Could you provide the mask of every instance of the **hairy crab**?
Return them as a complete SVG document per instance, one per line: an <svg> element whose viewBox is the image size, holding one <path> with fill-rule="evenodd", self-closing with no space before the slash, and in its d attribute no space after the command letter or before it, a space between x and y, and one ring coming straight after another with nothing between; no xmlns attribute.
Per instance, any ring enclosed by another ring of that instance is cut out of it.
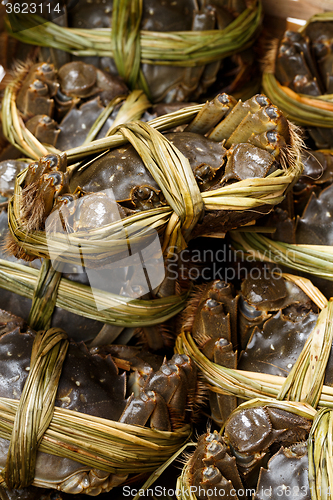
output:
<svg viewBox="0 0 333 500"><path fill-rule="evenodd" d="M309 104L312 117L317 113L316 123L320 122L321 108L331 112L330 104L316 107L315 101L307 100L307 98L330 95L333 90L332 57L333 21L326 18L325 22L316 21L307 23L306 27L300 32L286 31L277 49L274 71L276 78L283 88L287 87L293 93L288 95L297 101L298 93L305 104ZM310 136L317 148L333 148L333 138L331 126L314 126L307 123L307 119L304 115L296 117L299 124L305 125Z"/></svg>
<svg viewBox="0 0 333 500"><path fill-rule="evenodd" d="M308 472L307 439L311 426L311 420L277 407L252 405L252 407L238 409L231 414L224 427L224 433L210 432L200 437L197 444L196 450L186 466L186 486L199 500L224 498L229 499L249 499L288 498L292 494L301 494L303 498L310 500L310 489L308 481Z"/></svg>
<svg viewBox="0 0 333 500"><path fill-rule="evenodd" d="M101 154L74 167L67 167L66 154L50 154L31 164L25 174L22 186L23 190L20 205L20 223L26 232L46 230L48 235L78 235L112 224L150 209L169 208L161 189L146 168L139 155L132 146L125 146ZM275 106L263 95L259 94L243 103L225 94L221 94L203 107L201 111L183 132L172 132L166 135L169 142L187 157L201 192L213 191L222 186L253 177L265 177L284 164L286 152L291 141L291 131L288 123ZM229 212L225 210L208 212L194 229L192 237L203 234L225 231L255 219L271 208L264 205L257 210ZM13 239L7 246L16 257L31 260L35 257L26 253ZM159 283L150 287L148 291L152 294ZM100 259L100 265L110 264ZM103 266L100 275L103 282ZM111 292L119 294L119 289Z"/></svg>
<svg viewBox="0 0 333 500"><path fill-rule="evenodd" d="M306 339L315 326L318 316L316 307L299 287L279 276L275 276L270 269L255 269L254 279L251 272L241 283L241 289L236 295L232 284L219 280L203 285L194 293L182 315L180 328L191 333L204 355L210 360L225 367L282 376L287 375L300 354ZM238 403L237 397L220 394L210 391L210 408L213 420L220 424L224 422L232 410L236 408Z"/></svg>
<svg viewBox="0 0 333 500"><path fill-rule="evenodd" d="M309 151L304 163L304 170L303 174L293 188L293 192L289 202L275 208L263 221L264 225L275 228L275 232L271 235L272 239L280 242L299 245L313 245L320 249L320 245L327 248L332 245L333 238L332 233L332 198L333 190L331 168L332 170L332 153L328 151ZM331 281L304 270L300 274L310 279L321 291L327 297L331 297L333 293Z"/></svg>
<svg viewBox="0 0 333 500"><path fill-rule="evenodd" d="M264 177L278 168L279 164L284 164L286 151L291 141L291 130L288 123L276 107L264 96L259 94L242 103L225 94L221 94L205 106L184 131L166 134L167 138L188 158L197 182L201 191L213 190L236 181L256 177ZM166 201L159 186L146 169L138 154L132 146L125 146L105 153L82 164L77 168L67 168L65 155L51 154L30 165L23 184L21 214L23 226L30 230L42 230L50 213L58 210L63 206L69 205L67 226L70 232L90 227L91 223L84 216L83 205L87 206L95 199L105 207L104 214L98 221L93 221L93 227L100 226L113 222L114 214L110 207L111 200L105 195L108 189L112 188L121 219L139 211L166 206ZM260 213L236 213L232 216L227 211L211 211L194 230L193 237L203 232L214 233L219 226L219 231L225 231L240 224L244 224L258 217ZM269 208L264 206L257 211L267 212ZM88 195L90 201L86 203L84 195ZM80 209L79 219L76 223L78 215L78 206Z"/></svg>
<svg viewBox="0 0 333 500"><path fill-rule="evenodd" d="M157 3L152 0L145 0L142 4L142 14L134 12L140 21L140 29L146 31L160 32L205 31L225 28L243 12L252 3L241 0L234 0L226 2L215 0L199 2L192 0L182 0L176 3L169 2ZM171 102L197 99L215 80L220 64L220 60L207 63L198 62L193 67L179 64L171 65L150 64L144 61L141 64L141 70L153 102ZM81 0L79 4L72 6L68 6L66 25L73 28L90 29L111 28L114 5L113 0L92 4L87 0ZM107 56L97 57L92 55L80 58L114 74L118 73L115 60ZM51 56L58 67L69 60L71 56L67 53L59 51L50 51L44 47L43 54L46 59ZM64 18L54 20L60 24L64 24ZM72 56L75 61L78 56Z"/></svg>
<svg viewBox="0 0 333 500"><path fill-rule="evenodd" d="M28 63L18 66L14 77L17 108L28 130L41 142L62 150L81 145L84 141L90 129L109 103L117 98L124 98L129 92L127 87L121 79L80 61L64 64L57 70L52 63L43 62L34 64ZM111 126L119 109L119 104L115 103L115 108L99 131L96 137L103 137Z"/></svg>
<svg viewBox="0 0 333 500"><path fill-rule="evenodd" d="M174 431L182 427L190 419L197 389L196 370L190 359L185 356L175 355L168 361L135 348L108 346L101 349L96 348L88 349L83 343L77 344L71 341L62 370L55 403L57 407L137 426L146 426L161 431ZM55 488L61 491L76 494L83 492L89 495L95 496L127 480L127 475L119 475L87 467L69 458L61 458L38 451L34 484L40 487ZM0 355L3 360L2 381L0 385L1 397L6 398L19 399L29 371L31 350L35 334L21 319L1 310L1 324ZM1 438L0 466L4 468L8 447L8 441Z"/></svg>

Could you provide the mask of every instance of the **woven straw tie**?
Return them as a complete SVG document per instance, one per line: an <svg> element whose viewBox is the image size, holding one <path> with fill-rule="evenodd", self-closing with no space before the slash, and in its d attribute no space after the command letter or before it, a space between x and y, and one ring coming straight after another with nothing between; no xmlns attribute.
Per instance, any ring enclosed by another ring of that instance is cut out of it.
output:
<svg viewBox="0 0 333 500"><path fill-rule="evenodd" d="M169 258L172 254L174 249L183 250L186 246L186 241L192 230L203 214L204 210L204 203L188 159L164 136L159 132L143 122L131 123L117 127L112 133L119 131L132 144L163 193L168 203L174 212L169 220L165 233L163 245L163 250Z"/></svg>
<svg viewBox="0 0 333 500"><path fill-rule="evenodd" d="M65 332L57 327L37 333L33 344L29 374L24 386L16 414L4 473L4 477L8 488L22 488L31 485L34 480L36 460L39 445L53 417L55 399L63 363L65 358L69 343Z"/></svg>

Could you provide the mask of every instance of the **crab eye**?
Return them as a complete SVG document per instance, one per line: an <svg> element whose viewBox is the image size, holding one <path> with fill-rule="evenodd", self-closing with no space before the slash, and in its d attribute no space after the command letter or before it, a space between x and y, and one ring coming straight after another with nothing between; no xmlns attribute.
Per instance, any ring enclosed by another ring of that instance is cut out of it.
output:
<svg viewBox="0 0 333 500"><path fill-rule="evenodd" d="M215 285L217 289L223 289L227 287L228 285L227 283L221 280L219 280Z"/></svg>
<svg viewBox="0 0 333 500"><path fill-rule="evenodd" d="M245 300L244 300L242 296L240 296L239 304L239 308L242 313L248 318L256 318L260 316L261 316L262 313L252 306Z"/></svg>
<svg viewBox="0 0 333 500"><path fill-rule="evenodd" d="M151 190L149 188L145 187L140 187L142 188L138 188L136 193L138 197L139 198L144 200L149 198L151 195Z"/></svg>
<svg viewBox="0 0 333 500"><path fill-rule="evenodd" d="M211 171L211 167L208 165L202 165L196 169L196 175L198 175L200 177L208 177Z"/></svg>
<svg viewBox="0 0 333 500"><path fill-rule="evenodd" d="M58 201L66 205L67 205L74 202L74 197L71 195L69 194L65 194L67 195L60 196L58 197Z"/></svg>
<svg viewBox="0 0 333 500"><path fill-rule="evenodd" d="M57 99L61 102L67 102L72 100L72 98L68 96L67 96L60 91L60 89L58 89L56 96Z"/></svg>
<svg viewBox="0 0 333 500"><path fill-rule="evenodd" d="M244 464L248 464L252 462L255 457L255 455L250 455L245 453L241 453L235 450L235 448L230 445L230 450L231 448L232 453L236 458L239 463Z"/></svg>

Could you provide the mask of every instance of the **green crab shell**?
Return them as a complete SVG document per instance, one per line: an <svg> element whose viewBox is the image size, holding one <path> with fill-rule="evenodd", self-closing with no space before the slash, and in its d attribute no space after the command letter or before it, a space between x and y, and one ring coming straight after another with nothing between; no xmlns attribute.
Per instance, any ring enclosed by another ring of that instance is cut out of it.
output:
<svg viewBox="0 0 333 500"><path fill-rule="evenodd" d="M305 500L311 500L310 490L308 476L308 461L307 442L297 443L289 448L281 447L279 451L271 457L266 468L261 469L258 481L255 495L253 497L254 500L266 500L267 494L271 494L273 498L278 497L284 499L288 498L288 492L302 492L302 498Z"/></svg>

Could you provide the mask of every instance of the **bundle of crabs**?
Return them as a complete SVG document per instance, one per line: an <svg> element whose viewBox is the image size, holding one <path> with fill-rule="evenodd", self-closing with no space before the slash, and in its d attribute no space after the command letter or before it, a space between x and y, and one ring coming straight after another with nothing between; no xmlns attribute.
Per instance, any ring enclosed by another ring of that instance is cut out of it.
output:
<svg viewBox="0 0 333 500"><path fill-rule="evenodd" d="M268 232L275 243L331 246L332 157L327 151L305 151L297 129L264 93L242 101L223 92L202 104L169 101L198 97L216 75L219 64L189 71L179 68L174 81L161 81L154 89L155 101L168 101L152 106L141 90L130 91L120 77L104 70L110 59L100 57L97 68L84 58L70 61L64 52L51 51L60 60L24 64L11 75L3 97L0 161L0 235L5 247L0 254L0 372L0 497L6 499L66 499L68 494L103 495L119 485L142 485L148 477L188 445L194 429L210 428L197 442L177 482L179 498L206 499L295 497L318 498L318 492L331 489L332 423L331 365L332 323L330 261L325 274L313 276L313 265L291 276L284 266L256 264L264 243L236 278L211 281L199 274L204 262L193 259L195 248L220 248L229 243L248 252L259 230ZM141 64L146 80L152 79L154 66ZM222 266L236 269L239 262L227 259ZM198 270L197 279L191 279L190 267ZM222 23L222 6L214 11ZM179 83L185 70L188 82ZM178 270L185 264L185 278ZM73 23L79 13L73 9Z"/></svg>

